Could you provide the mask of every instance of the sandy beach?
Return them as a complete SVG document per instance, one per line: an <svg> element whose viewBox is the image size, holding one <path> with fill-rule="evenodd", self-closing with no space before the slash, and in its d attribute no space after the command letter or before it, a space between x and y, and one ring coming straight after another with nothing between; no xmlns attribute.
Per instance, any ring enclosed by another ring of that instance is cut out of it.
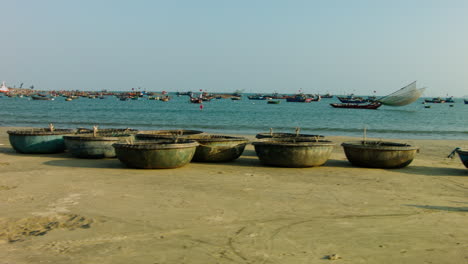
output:
<svg viewBox="0 0 468 264"><path fill-rule="evenodd" d="M303 169L266 167L260 164L251 144L240 158L234 162L217 164L191 163L183 168L162 170L140 170L127 168L116 159L94 160L74 159L68 153L44 155L18 154L11 148L6 131L12 128L2 127L0 133L0 263L146 263L150 264L175 263L296 263L468 263L468 171L457 157L451 159L445 158L456 147L468 146L465 140L391 140L419 146L420 150L412 164L405 168L391 170L356 168L348 162L340 144L358 138L342 137L327 137L337 144L332 155L324 166ZM336 260L328 259L333 253L338 255Z"/></svg>

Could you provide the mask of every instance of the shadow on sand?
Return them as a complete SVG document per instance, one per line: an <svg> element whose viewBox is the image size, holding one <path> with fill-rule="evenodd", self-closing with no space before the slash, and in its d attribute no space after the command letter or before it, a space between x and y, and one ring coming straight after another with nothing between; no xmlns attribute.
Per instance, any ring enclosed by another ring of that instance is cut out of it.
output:
<svg viewBox="0 0 468 264"><path fill-rule="evenodd" d="M21 157L19 156L28 157L50 157L52 158L69 157L69 154L65 153L65 152L50 154L29 154L16 152L13 148L4 147L0 147L0 153L7 155L16 156Z"/></svg>
<svg viewBox="0 0 468 264"><path fill-rule="evenodd" d="M450 167L444 168L437 167L419 166L413 166L409 166L404 168L398 169L401 173L402 172L409 174L412 174L428 176L456 176L467 177L468 175L468 170L464 168L448 168Z"/></svg>
<svg viewBox="0 0 468 264"><path fill-rule="evenodd" d="M52 166L78 168L95 168L128 169L128 168L117 159L76 159L70 158L72 159L66 159L46 161L42 164Z"/></svg>
<svg viewBox="0 0 468 264"><path fill-rule="evenodd" d="M468 207L458 207L440 206L422 205L405 204L405 206L415 207L417 208L433 210L447 211L454 212L468 212Z"/></svg>

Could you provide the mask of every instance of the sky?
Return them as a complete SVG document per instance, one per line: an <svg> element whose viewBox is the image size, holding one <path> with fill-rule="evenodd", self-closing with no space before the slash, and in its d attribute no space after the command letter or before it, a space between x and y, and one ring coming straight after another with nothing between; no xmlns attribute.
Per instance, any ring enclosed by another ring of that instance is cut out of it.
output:
<svg viewBox="0 0 468 264"><path fill-rule="evenodd" d="M360 94L386 95L416 80L419 87L427 87L425 96L468 96L468 1L462 0L261 0L82 0L78 1L56 0L0 0L1 21L0 26L0 80L6 81L8 86L34 87L40 90L103 90L130 90L136 88L152 91L187 91L232 92L237 91L266 93L294 93L301 90L307 93Z"/></svg>

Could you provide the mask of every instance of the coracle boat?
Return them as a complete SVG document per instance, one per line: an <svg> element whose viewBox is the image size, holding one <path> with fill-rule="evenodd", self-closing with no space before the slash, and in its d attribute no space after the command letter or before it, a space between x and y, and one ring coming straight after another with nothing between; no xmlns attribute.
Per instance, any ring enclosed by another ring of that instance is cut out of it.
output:
<svg viewBox="0 0 468 264"><path fill-rule="evenodd" d="M31 99L34 100L54 100L54 98L46 96L36 96L35 95L31 96Z"/></svg>
<svg viewBox="0 0 468 264"><path fill-rule="evenodd" d="M361 167L376 168L401 168L409 165L413 160L416 153L417 153L420 148L406 144L392 142L374 141L358 141L356 142L346 142L342 143L347 159L354 165Z"/></svg>
<svg viewBox="0 0 468 264"><path fill-rule="evenodd" d="M113 145L115 149L117 157L120 161L129 167L133 168L150 169L158 169L175 168L183 166L190 162L195 154L196 148L199 144L195 141L182 139L177 141L168 140L156 142L117 143Z"/></svg>
<svg viewBox="0 0 468 264"><path fill-rule="evenodd" d="M452 151L452 153L447 157L452 158L453 158L456 152L459 155L460 159L463 163L466 168L468 168L468 150L464 150L460 148L457 148Z"/></svg>
<svg viewBox="0 0 468 264"><path fill-rule="evenodd" d="M64 137L66 148L74 157L81 158L99 159L100 158L112 158L116 157L115 149L112 145L116 143L122 142L129 141L133 140L133 135L130 133L126 133L118 130L111 132L108 129L108 132L103 132L91 133L76 135L68 135Z"/></svg>
<svg viewBox="0 0 468 264"><path fill-rule="evenodd" d="M73 129L56 129L52 126L48 128L34 129L29 129L6 131L9 135L9 140L11 145L16 151L20 153L31 154L44 154L59 153L65 151L65 146L63 136L68 135L75 133Z"/></svg>
<svg viewBox="0 0 468 264"><path fill-rule="evenodd" d="M321 166L327 161L331 154L335 144L330 141L324 140L319 140L313 141L306 139L294 138L272 138L268 139L263 139L262 141L254 142L253 143L257 156L263 164L271 166L286 167L298 167L296 168L306 167Z"/></svg>
<svg viewBox="0 0 468 264"><path fill-rule="evenodd" d="M361 109L376 109L383 105L380 103L361 104L355 103L340 103L342 104L336 103L332 103L331 106L335 108L342 108Z"/></svg>
<svg viewBox="0 0 468 264"><path fill-rule="evenodd" d="M200 144L197 146L196 151L192 160L198 162L225 162L234 160L238 158L243 152L246 146L249 142L248 138L240 137L235 137L219 135L199 135L190 137L191 140L194 140Z"/></svg>
<svg viewBox="0 0 468 264"><path fill-rule="evenodd" d="M202 131L194 130L150 130L148 131L141 131L136 134L136 139L141 140L157 140L161 139L190 138L191 136L198 135L203 133Z"/></svg>

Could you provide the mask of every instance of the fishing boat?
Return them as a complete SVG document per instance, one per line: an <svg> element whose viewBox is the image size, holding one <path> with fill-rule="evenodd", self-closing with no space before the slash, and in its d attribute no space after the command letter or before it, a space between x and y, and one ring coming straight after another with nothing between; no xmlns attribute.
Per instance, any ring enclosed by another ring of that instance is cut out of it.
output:
<svg viewBox="0 0 468 264"><path fill-rule="evenodd" d="M352 94L345 97L343 97L337 96L338 100L343 103L348 104L360 104L368 102L367 100L361 97L354 96L354 94Z"/></svg>
<svg viewBox="0 0 468 264"><path fill-rule="evenodd" d="M190 100L191 103L202 104L203 102L202 98L195 97L191 97Z"/></svg>
<svg viewBox="0 0 468 264"><path fill-rule="evenodd" d="M418 152L419 148L411 145L401 143L378 141L356 141L354 142L346 142L342 143L347 159L355 166L371 168L401 168L409 165L413 160L416 153Z"/></svg>
<svg viewBox="0 0 468 264"><path fill-rule="evenodd" d="M32 98L30 99L35 100L54 100L54 98L40 95L34 95L30 97Z"/></svg>
<svg viewBox="0 0 468 264"><path fill-rule="evenodd" d="M321 95L321 98L333 98L333 95L329 93L323 95Z"/></svg>
<svg viewBox="0 0 468 264"><path fill-rule="evenodd" d="M301 93L302 94L297 94L291 97L287 98L286 99L287 102L298 102L309 103L315 101L320 101L321 98L319 94L319 96L310 97L306 95Z"/></svg>
<svg viewBox="0 0 468 264"><path fill-rule="evenodd" d="M378 108L383 104L379 103L361 104L358 103L332 103L331 106L335 108L342 108L361 109L376 109Z"/></svg>
<svg viewBox="0 0 468 264"><path fill-rule="evenodd" d="M267 97L260 94L258 94L254 95L248 96L248 99L251 100L266 100L267 98Z"/></svg>
<svg viewBox="0 0 468 264"><path fill-rule="evenodd" d="M2 85L0 88L0 93L8 93L9 91L8 87L6 86L4 81L3 80Z"/></svg>
<svg viewBox="0 0 468 264"><path fill-rule="evenodd" d="M453 96L449 97L448 96L445 100L446 103L455 103L454 98L453 100Z"/></svg>
<svg viewBox="0 0 468 264"><path fill-rule="evenodd" d="M446 101L447 100L440 98L442 97L436 97L438 98L426 99L425 98L424 102L429 103L445 103Z"/></svg>
<svg viewBox="0 0 468 264"><path fill-rule="evenodd" d="M280 104L280 101L278 100L269 100L268 99L267 104Z"/></svg>
<svg viewBox="0 0 468 264"><path fill-rule="evenodd" d="M468 104L468 99L464 99L464 103L467 104Z"/></svg>
<svg viewBox="0 0 468 264"><path fill-rule="evenodd" d="M326 162L330 156L335 145L333 142L326 140L316 140L308 138L271 138L251 143L254 145L255 151L261 163L269 166L298 168L320 166Z"/></svg>

